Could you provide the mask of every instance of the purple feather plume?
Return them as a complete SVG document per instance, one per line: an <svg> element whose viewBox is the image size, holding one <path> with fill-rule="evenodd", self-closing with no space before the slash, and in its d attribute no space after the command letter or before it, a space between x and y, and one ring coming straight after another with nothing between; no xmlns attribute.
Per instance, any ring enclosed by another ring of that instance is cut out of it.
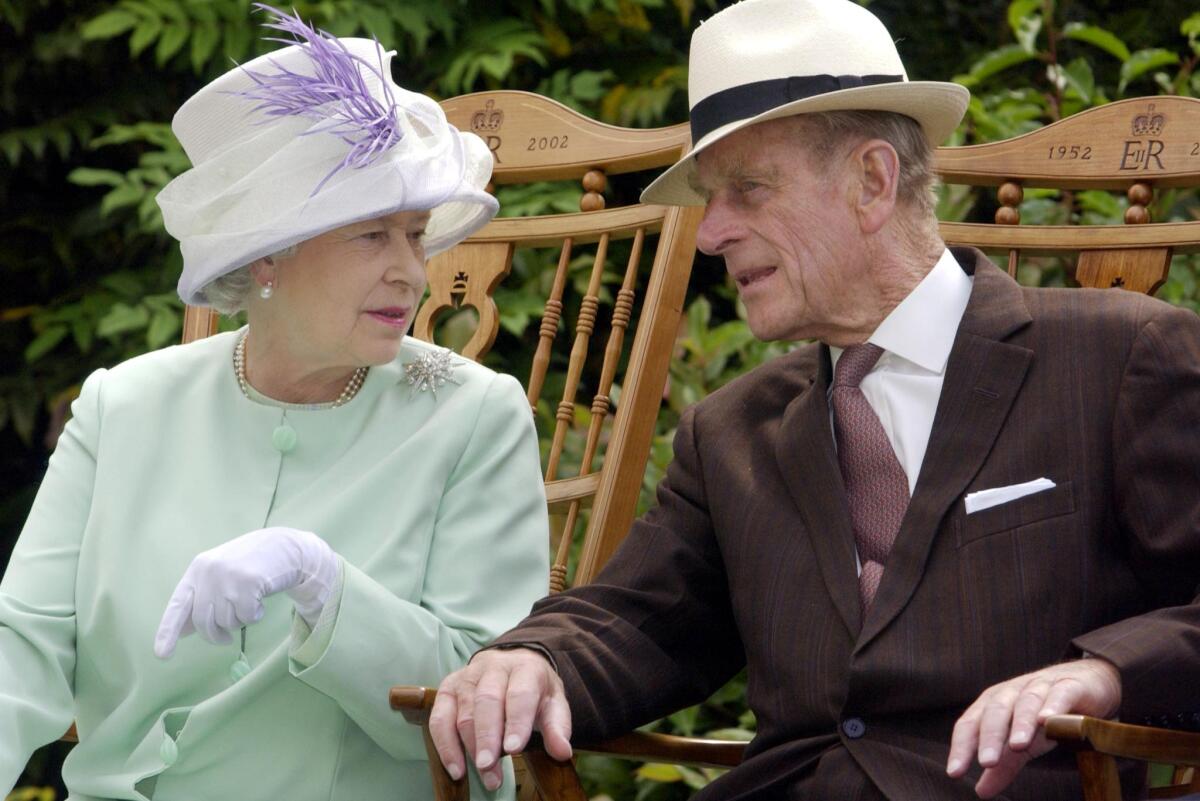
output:
<svg viewBox="0 0 1200 801"><path fill-rule="evenodd" d="M242 68L255 84L254 88L232 93L258 103L254 108L270 117L299 116L328 122L305 133L330 133L350 146L346 157L325 176L313 191L314 196L334 174L347 167L362 168L373 163L402 137L389 75L385 75L381 47L379 65L374 65L351 53L339 39L305 23L297 13L293 16L263 3L255 3L254 7L269 14L272 18L263 26L290 35L291 39L268 37L272 41L298 45L308 56L313 67L314 75L299 74L275 64L277 73L265 73ZM380 80L386 102L382 102L369 91L363 73L364 69Z"/></svg>

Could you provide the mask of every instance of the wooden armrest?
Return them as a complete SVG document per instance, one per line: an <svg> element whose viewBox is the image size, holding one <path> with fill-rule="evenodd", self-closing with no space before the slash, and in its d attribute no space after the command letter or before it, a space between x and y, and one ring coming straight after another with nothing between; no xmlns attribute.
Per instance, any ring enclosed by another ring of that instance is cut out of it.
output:
<svg viewBox="0 0 1200 801"><path fill-rule="evenodd" d="M1139 760L1200 767L1200 734L1121 723L1079 715L1057 715L1049 718L1045 725L1047 737L1075 749L1089 749L1108 755Z"/></svg>
<svg viewBox="0 0 1200 801"><path fill-rule="evenodd" d="M733 741L681 737L657 733L634 732L599 743L579 745L575 750L609 755L632 759L724 768L734 767L742 761L745 743ZM453 782L445 771L433 746L428 727L429 714L436 697L436 689L416 686L397 686L390 689L389 700L392 708L401 712L409 723L421 726L433 775L436 799L467 799L468 788L465 781ZM570 762L560 764L546 754L539 738L535 733L523 755L533 781L544 797L583 801L587 801Z"/></svg>
<svg viewBox="0 0 1200 801"><path fill-rule="evenodd" d="M421 727L424 742L436 799L440 801L469 801L470 791L467 779L453 780L445 769L432 741L428 725L430 711L436 697L436 689L416 686L394 686L389 692L390 706L401 713L409 723Z"/></svg>
<svg viewBox="0 0 1200 801"><path fill-rule="evenodd" d="M596 744L582 744L575 750L639 760L722 768L731 768L741 764L746 746L745 742L685 737L636 731Z"/></svg>
<svg viewBox="0 0 1200 801"><path fill-rule="evenodd" d="M389 693L389 699L392 709L400 712L410 724L423 726L428 724L429 715L436 696L436 689L417 686L393 686Z"/></svg>

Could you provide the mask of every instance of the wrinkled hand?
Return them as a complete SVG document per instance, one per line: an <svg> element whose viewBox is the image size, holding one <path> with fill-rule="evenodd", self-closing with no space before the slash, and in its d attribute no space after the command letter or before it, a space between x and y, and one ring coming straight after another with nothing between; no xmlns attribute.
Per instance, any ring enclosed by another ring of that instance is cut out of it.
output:
<svg viewBox="0 0 1200 801"><path fill-rule="evenodd" d="M547 659L536 650L519 648L507 650L492 649L477 654L467 666L446 677L441 683L430 717L431 735L442 762L452 777L457 780L465 774L463 745L473 759L486 787L494 791L502 782L501 744L505 753L519 753L526 745L533 729L541 731L547 752L558 760L570 759L571 717L562 682Z"/></svg>
<svg viewBox="0 0 1200 801"><path fill-rule="evenodd" d="M325 542L315 534L285 527L271 527L250 532L196 556L183 575L166 607L155 637L154 652L159 658L166 659L172 655L179 639L195 632L214 644L228 644L236 630L260 620L265 612L262 599L285 589L294 602L298 613L312 626L319 617L336 581L340 566L339 558Z"/></svg>
<svg viewBox="0 0 1200 801"><path fill-rule="evenodd" d="M949 776L960 777L966 773L974 755L984 770L974 789L981 798L991 798L1007 787L1027 762L1051 750L1056 744L1046 738L1042 724L1052 715L1074 713L1106 718L1115 714L1120 705L1122 692L1119 672L1111 663L1099 658L1086 658L1049 667L1008 680L986 689L955 723L947 766Z"/></svg>

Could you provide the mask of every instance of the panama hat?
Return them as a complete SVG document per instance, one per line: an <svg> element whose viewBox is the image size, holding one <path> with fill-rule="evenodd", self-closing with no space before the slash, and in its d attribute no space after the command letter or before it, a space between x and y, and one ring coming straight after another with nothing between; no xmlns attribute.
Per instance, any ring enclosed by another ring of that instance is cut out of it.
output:
<svg viewBox="0 0 1200 801"><path fill-rule="evenodd" d="M708 18L693 34L689 55L689 102L693 149L646 188L641 201L671 205L704 205L705 199L690 186L697 155L732 133L760 122L805 113L845 110L874 110L900 113L917 120L930 144L936 147L956 128L968 104L969 92L959 84L909 80L891 36L877 17L851 0L744 0Z"/></svg>
<svg viewBox="0 0 1200 801"><path fill-rule="evenodd" d="M391 56L373 39L333 37L275 9L259 6L273 16L266 26L287 34L295 43L233 69L201 89L179 109L171 125L193 167L174 179L157 196L167 231L179 240L184 264L177 291L186 304L208 305L204 288L215 279L253 261L339 227L404 210L431 210L424 241L427 257L449 248L488 222L499 208L495 199L484 190L493 169L493 156L481 138L450 126L437 102L397 86L390 77Z"/></svg>

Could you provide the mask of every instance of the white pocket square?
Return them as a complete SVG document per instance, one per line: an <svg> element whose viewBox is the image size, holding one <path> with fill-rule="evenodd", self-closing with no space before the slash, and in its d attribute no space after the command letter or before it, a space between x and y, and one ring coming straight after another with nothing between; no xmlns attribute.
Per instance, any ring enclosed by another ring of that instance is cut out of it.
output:
<svg viewBox="0 0 1200 801"><path fill-rule="evenodd" d="M965 508L968 515L1033 494L1054 488L1056 484L1048 478L1043 477L1038 479L1023 483L968 493L964 498Z"/></svg>

